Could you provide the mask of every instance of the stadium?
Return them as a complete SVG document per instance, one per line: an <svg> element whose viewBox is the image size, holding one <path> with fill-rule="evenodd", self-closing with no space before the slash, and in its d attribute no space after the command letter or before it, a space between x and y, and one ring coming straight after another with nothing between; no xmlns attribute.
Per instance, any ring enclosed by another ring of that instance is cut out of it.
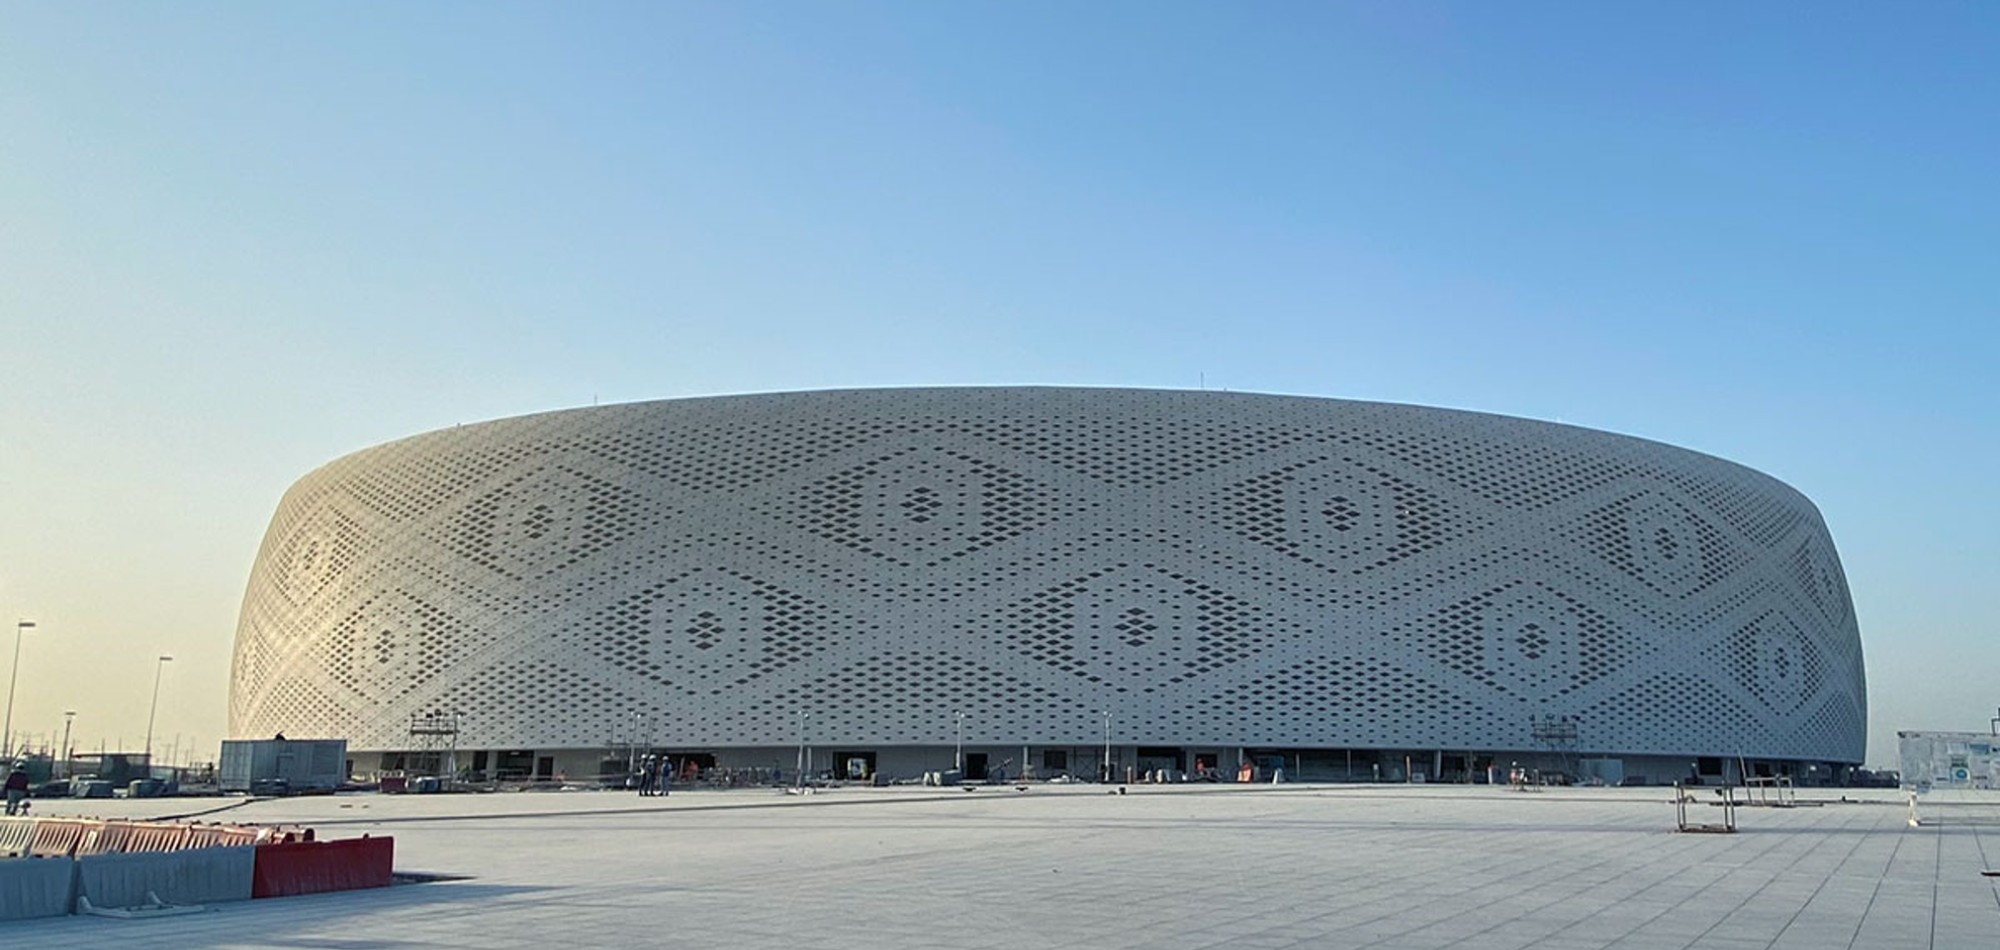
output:
<svg viewBox="0 0 2000 950"><path fill-rule="evenodd" d="M1272 773L1313 780L1485 781L1518 765L1617 784L1771 775L1834 778L1863 759L1866 700L1859 633L1839 560L1816 507L1784 483L1728 461L1638 438L1483 413L1331 399L1210 392L1015 387L825 391L668 400L552 412L450 428L355 452L306 475L283 496L251 570L235 644L230 702L231 735L347 738L357 772L438 770L480 779L593 779L620 775L647 752L726 776L898 780L960 767L968 778Z"/></svg>

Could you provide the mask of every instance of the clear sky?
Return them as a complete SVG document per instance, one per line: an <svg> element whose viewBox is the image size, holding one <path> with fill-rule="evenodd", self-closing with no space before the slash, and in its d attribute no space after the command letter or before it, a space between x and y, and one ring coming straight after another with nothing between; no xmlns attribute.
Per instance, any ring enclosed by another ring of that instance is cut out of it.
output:
<svg viewBox="0 0 2000 950"><path fill-rule="evenodd" d="M0 618L38 620L23 644L15 728L49 736L75 708L77 746L141 746L158 654L165 666L155 746L213 747L223 734L231 641L247 572L279 495L299 476L346 451L456 423L599 402L835 386L1025 383L1229 389L1413 402L1551 419L1663 440L1747 464L1793 484L1821 506L1850 575L1869 665L1872 764L1892 765L1895 729L1986 729L2000 702L2000 327L2000 4L1187 3L0 3Z"/></svg>

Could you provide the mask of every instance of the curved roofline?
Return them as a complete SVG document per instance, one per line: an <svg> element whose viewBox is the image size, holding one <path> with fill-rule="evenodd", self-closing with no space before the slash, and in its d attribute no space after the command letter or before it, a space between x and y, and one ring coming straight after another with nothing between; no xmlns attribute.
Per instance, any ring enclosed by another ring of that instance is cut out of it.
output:
<svg viewBox="0 0 2000 950"><path fill-rule="evenodd" d="M639 400L554 409L474 421L410 434L343 453L299 479L303 481L322 469L362 454L402 443L472 429L565 415L608 412L668 404L711 403L728 400L900 393L1034 392L1151 394L1216 399L1251 399L1343 404L1384 409L1416 410L1584 433L1591 436L1638 442L1733 467L1770 481L1795 494L1818 515L1818 507L1802 491L1774 475L1732 459L1653 438L1570 423L1475 409L1342 397L1235 390L1183 389L1148 387L1026 384L1022 385L917 385L757 391Z"/></svg>

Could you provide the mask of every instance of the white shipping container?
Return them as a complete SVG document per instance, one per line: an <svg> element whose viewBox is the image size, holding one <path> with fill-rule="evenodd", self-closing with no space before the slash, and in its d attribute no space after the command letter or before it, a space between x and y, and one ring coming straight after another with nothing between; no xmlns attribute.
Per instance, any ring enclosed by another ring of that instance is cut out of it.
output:
<svg viewBox="0 0 2000 950"><path fill-rule="evenodd" d="M261 782L283 780L291 791L332 790L347 780L346 739L259 739L255 740L223 740L220 766L220 785L223 792L250 792Z"/></svg>

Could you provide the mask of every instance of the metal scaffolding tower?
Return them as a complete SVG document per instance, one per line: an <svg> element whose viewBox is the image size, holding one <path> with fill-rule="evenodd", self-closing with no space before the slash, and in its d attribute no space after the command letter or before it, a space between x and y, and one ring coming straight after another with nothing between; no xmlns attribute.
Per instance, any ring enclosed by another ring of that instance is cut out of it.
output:
<svg viewBox="0 0 2000 950"><path fill-rule="evenodd" d="M412 713L409 728L412 750L408 771L413 774L437 776L450 780L457 775L456 750L460 726L459 713Z"/></svg>
<svg viewBox="0 0 2000 950"><path fill-rule="evenodd" d="M1572 781L1576 778L1576 767L1575 758L1578 744L1580 719L1569 715L1540 715L1531 718L1531 730L1533 739L1559 760L1565 776Z"/></svg>

